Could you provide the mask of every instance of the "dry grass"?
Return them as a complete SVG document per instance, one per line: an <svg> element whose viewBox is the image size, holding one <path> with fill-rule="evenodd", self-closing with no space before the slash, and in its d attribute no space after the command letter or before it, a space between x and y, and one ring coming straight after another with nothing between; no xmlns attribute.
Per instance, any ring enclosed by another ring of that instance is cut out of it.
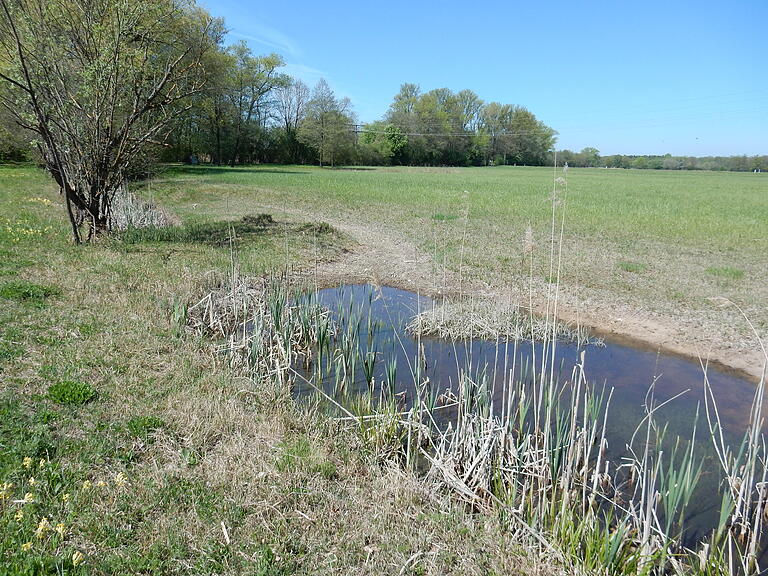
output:
<svg viewBox="0 0 768 576"><path fill-rule="evenodd" d="M453 340L469 340L476 339L507 342L516 341L544 341L552 336L552 329L545 320L538 317L517 305L508 304L504 305L495 300L475 298L465 298L457 301L446 300L435 306L418 314L409 324L407 329L413 334L436 337ZM579 346L590 344L601 344L600 339L591 337L588 328L558 321L555 334L558 340L566 342L576 342Z"/></svg>

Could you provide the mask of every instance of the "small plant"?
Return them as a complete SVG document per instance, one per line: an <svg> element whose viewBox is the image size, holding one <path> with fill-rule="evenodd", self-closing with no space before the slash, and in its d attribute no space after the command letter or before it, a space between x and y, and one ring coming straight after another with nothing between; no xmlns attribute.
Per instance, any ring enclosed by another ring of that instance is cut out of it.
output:
<svg viewBox="0 0 768 576"><path fill-rule="evenodd" d="M616 264L621 270L632 273L639 274L647 271L647 266L641 263L629 261L620 261Z"/></svg>
<svg viewBox="0 0 768 576"><path fill-rule="evenodd" d="M63 405L78 406L86 403L96 397L96 391L88 384L80 381L67 380L51 385L48 389L48 394L51 399L56 402Z"/></svg>
<svg viewBox="0 0 768 576"><path fill-rule="evenodd" d="M167 424L161 419L157 417L149 415L135 417L128 421L127 426L128 429L132 435L146 441L150 440L152 433L160 429L167 427Z"/></svg>
<svg viewBox="0 0 768 576"><path fill-rule="evenodd" d="M11 281L0 286L0 298L17 301L36 306L43 306L48 298L61 295L61 290L54 286L47 286L25 281Z"/></svg>
<svg viewBox="0 0 768 576"><path fill-rule="evenodd" d="M23 355L25 351L23 347L19 344L15 342L0 341L0 362L7 361L12 359Z"/></svg>
<svg viewBox="0 0 768 576"><path fill-rule="evenodd" d="M706 272L711 275L720 278L728 280L738 280L744 277L744 271L740 269L726 266L724 267L710 267L706 269Z"/></svg>

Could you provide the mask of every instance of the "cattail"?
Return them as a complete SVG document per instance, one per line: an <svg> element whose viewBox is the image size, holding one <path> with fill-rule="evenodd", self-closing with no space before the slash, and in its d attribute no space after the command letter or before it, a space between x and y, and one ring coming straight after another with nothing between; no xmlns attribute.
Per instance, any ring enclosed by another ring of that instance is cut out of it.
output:
<svg viewBox="0 0 768 576"><path fill-rule="evenodd" d="M526 228L523 239L523 254L531 254L533 251L535 246L533 232L530 223Z"/></svg>

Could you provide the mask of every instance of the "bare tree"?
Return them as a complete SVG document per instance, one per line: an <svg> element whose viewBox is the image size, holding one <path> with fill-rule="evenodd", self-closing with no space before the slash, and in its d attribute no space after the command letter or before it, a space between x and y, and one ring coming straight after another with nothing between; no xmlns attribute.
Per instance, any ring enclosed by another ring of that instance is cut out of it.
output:
<svg viewBox="0 0 768 576"><path fill-rule="evenodd" d="M37 144L46 165L64 195L75 243L85 239L90 240L110 228L112 197L124 186L126 171L147 145L162 143L173 120L187 109L186 100L201 89L205 81L201 61L206 52L219 45L224 25L188 0L0 0L0 77L8 86L0 101L21 126L37 134Z"/></svg>
<svg viewBox="0 0 768 576"><path fill-rule="evenodd" d="M288 153L292 161L297 161L300 146L297 136L299 127L305 116L307 104L310 98L310 92L308 87L303 81L296 79L291 79L284 85L279 87L276 92L276 104L277 114L284 130L285 141Z"/></svg>

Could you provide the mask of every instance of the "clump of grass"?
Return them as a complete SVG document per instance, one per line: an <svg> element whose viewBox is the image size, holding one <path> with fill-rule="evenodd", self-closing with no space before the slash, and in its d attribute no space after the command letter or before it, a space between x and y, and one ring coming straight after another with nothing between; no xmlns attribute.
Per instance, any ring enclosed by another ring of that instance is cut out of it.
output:
<svg viewBox="0 0 768 576"><path fill-rule="evenodd" d="M48 390L48 394L51 399L59 404L73 406L80 406L90 401L95 398L97 394L94 388L85 382L74 380L65 380L49 386Z"/></svg>
<svg viewBox="0 0 768 576"><path fill-rule="evenodd" d="M617 264L618 268L626 272L638 274L645 272L649 268L645 264L632 261L619 261Z"/></svg>
<svg viewBox="0 0 768 576"><path fill-rule="evenodd" d="M290 442L284 443L278 446L280 453L275 463L275 467L280 471L293 471L302 470L311 475L318 475L327 480L331 480L337 476L337 469L335 464L312 446L309 438L302 435Z"/></svg>
<svg viewBox="0 0 768 576"><path fill-rule="evenodd" d="M15 358L19 357L23 355L25 351L24 347L20 344L15 342L10 342L2 340L0 343L0 362L11 360Z"/></svg>
<svg viewBox="0 0 768 576"><path fill-rule="evenodd" d="M728 280L739 280L743 278L745 274L743 270L733 267L726 266L722 267L710 267L706 269L706 272L711 275L720 278Z"/></svg>
<svg viewBox="0 0 768 576"><path fill-rule="evenodd" d="M38 284L26 281L19 280L15 280L0 285L0 298L17 301L39 307L44 305L49 298L61 295L61 291L58 287Z"/></svg>
<svg viewBox="0 0 768 576"><path fill-rule="evenodd" d="M245 238L267 234L273 228L277 229L277 224L270 214L246 215L241 220L212 222L208 221L200 222L189 222L180 226L148 226L141 228L129 228L121 232L117 237L125 244L140 244L146 242L173 242L191 244L207 244L217 246L227 246L231 243ZM328 232L320 225L306 224L295 229L299 232L305 232L307 227L320 226L322 234Z"/></svg>
<svg viewBox="0 0 768 576"><path fill-rule="evenodd" d="M165 421L158 417L149 415L143 415L130 419L127 423L127 427L130 433L135 437L137 437L146 442L150 440L153 433L168 426Z"/></svg>
<svg viewBox="0 0 768 576"><path fill-rule="evenodd" d="M121 187L115 194L111 202L110 225L113 230L122 230L148 228L160 228L169 226L171 219L168 214L153 204L143 201L125 187Z"/></svg>
<svg viewBox="0 0 768 576"><path fill-rule="evenodd" d="M457 215L451 214L436 213L432 215L432 219L436 221L448 221L457 219L458 217Z"/></svg>
<svg viewBox="0 0 768 576"><path fill-rule="evenodd" d="M298 232L320 235L325 235L338 234L337 230L332 226L325 222L318 222L316 223L309 223L303 224L298 227Z"/></svg>
<svg viewBox="0 0 768 576"><path fill-rule="evenodd" d="M252 225L263 227L269 226L275 224L275 221L271 215L266 213L262 213L257 215L247 215L242 218L243 223L247 224Z"/></svg>
<svg viewBox="0 0 768 576"><path fill-rule="evenodd" d="M463 299L456 301L446 301L416 315L407 326L407 330L413 334L423 336L433 336L453 340L465 340L480 339L492 341L544 341L552 335L552 327L543 319L538 318L517 306L501 304L489 300L479 299ZM601 344L601 340L591 337L588 329L583 326L575 326L562 322L557 322L555 329L557 338L564 341L574 342L580 345Z"/></svg>

